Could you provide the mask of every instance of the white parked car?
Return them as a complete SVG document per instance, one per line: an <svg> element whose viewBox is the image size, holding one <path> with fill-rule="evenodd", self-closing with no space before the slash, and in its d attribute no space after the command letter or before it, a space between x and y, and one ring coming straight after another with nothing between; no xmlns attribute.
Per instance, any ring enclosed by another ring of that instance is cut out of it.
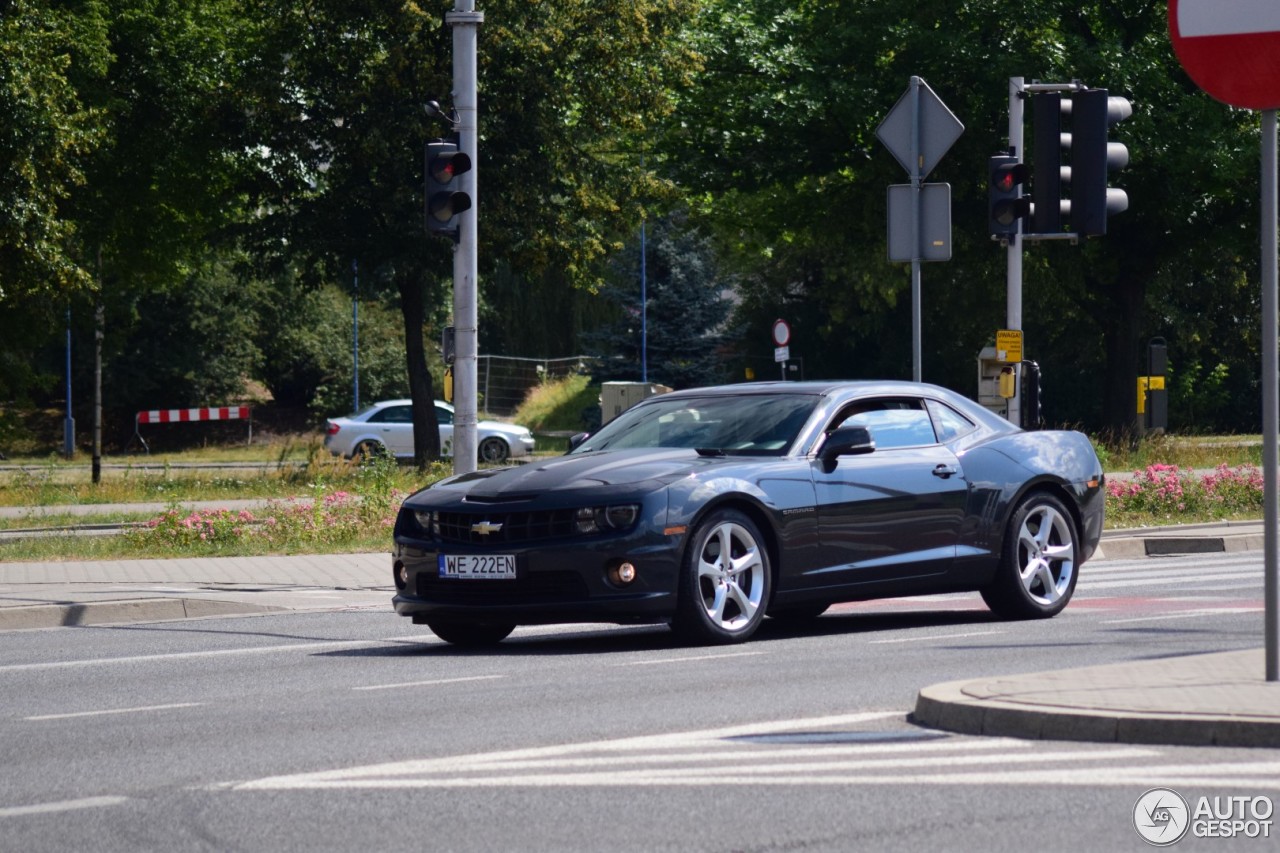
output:
<svg viewBox="0 0 1280 853"><path fill-rule="evenodd" d="M327 420L324 446L333 453L348 458L388 451L398 459L412 459L414 455L412 400L392 400L374 403L357 413ZM498 463L532 454L535 442L532 432L526 427L493 421L482 420L477 423L477 447L479 462ZM435 401L442 455L452 455L454 408L446 402Z"/></svg>

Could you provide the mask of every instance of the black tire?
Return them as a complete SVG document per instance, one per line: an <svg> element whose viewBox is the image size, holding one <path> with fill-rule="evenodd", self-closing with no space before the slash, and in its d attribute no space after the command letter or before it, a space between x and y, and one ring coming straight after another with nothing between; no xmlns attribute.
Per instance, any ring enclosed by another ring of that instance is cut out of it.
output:
<svg viewBox="0 0 1280 853"><path fill-rule="evenodd" d="M771 588L771 565L764 538L752 520L737 510L725 509L712 512L692 533L686 552L679 582L676 613L672 626L685 641L697 644L728 644L742 642L754 634L763 619ZM730 561L729 565L724 564L725 550Z"/></svg>
<svg viewBox="0 0 1280 853"><path fill-rule="evenodd" d="M1025 498L1012 513L1006 530L999 564L995 577L989 586L981 590L982 597L993 612L1005 619L1028 619L1053 617L1066 606L1073 594L1078 575L1078 535L1072 515L1059 499L1046 493L1033 493Z"/></svg>
<svg viewBox="0 0 1280 853"><path fill-rule="evenodd" d="M378 441L370 440L366 440L361 442L356 448L352 458L359 463L366 463L385 458L390 454L385 446Z"/></svg>
<svg viewBox="0 0 1280 853"><path fill-rule="evenodd" d="M506 442L499 438L489 437L480 442L478 450L479 461L488 464L498 464L506 461L509 457L510 451Z"/></svg>
<svg viewBox="0 0 1280 853"><path fill-rule="evenodd" d="M443 640L451 644L466 647L479 647L496 645L512 633L516 625L505 623L468 623L443 620L431 620L426 623L430 630Z"/></svg>
<svg viewBox="0 0 1280 853"><path fill-rule="evenodd" d="M767 614L769 618L784 622L802 622L816 618L822 614L831 606L827 603L784 606L770 608Z"/></svg>

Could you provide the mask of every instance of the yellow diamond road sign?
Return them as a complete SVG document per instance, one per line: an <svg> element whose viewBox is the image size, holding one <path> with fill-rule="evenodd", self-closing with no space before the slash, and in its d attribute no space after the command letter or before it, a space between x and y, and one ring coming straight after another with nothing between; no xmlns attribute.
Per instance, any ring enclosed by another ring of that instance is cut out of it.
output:
<svg viewBox="0 0 1280 853"><path fill-rule="evenodd" d="M1022 330L998 330L996 338L997 359L1009 363L1022 362Z"/></svg>

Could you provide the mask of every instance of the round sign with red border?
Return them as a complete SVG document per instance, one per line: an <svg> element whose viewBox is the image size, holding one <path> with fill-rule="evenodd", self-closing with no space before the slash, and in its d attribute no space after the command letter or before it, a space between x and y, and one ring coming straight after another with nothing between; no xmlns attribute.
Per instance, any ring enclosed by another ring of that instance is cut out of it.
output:
<svg viewBox="0 0 1280 853"><path fill-rule="evenodd" d="M1170 0L1168 9L1171 40L1181 64L1196 84L1213 97L1230 105L1247 109L1268 110L1280 108L1280 3L1275 0Z"/></svg>
<svg viewBox="0 0 1280 853"><path fill-rule="evenodd" d="M790 329L788 324L783 319L776 319L772 327L772 338L775 346L782 347L788 345L790 338Z"/></svg>

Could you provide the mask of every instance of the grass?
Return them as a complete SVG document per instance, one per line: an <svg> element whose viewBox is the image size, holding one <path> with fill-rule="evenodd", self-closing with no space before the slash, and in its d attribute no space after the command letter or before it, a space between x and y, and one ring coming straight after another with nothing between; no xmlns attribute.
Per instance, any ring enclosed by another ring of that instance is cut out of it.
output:
<svg viewBox="0 0 1280 853"><path fill-rule="evenodd" d="M545 383L531 390L516 412L513 419L517 423L525 425L535 432L562 432L577 433L588 429L583 413L599 406L600 385L591 382L590 377L583 375L574 375L564 379Z"/></svg>
<svg viewBox="0 0 1280 853"><path fill-rule="evenodd" d="M185 452L106 459L101 483L91 484L85 459L68 461L55 456L17 460L24 468L0 473L0 506L56 507L63 505L162 503L169 508L160 512L110 512L87 517L49 510L0 521L0 531L34 527L51 528L91 523L128 523L142 525L128 534L107 536L60 535L0 540L0 560L106 559L368 551L382 551L390 548L390 526L402 497L452 472L447 462L425 473L387 461L361 466L329 455L317 435L286 438L245 448L242 444L203 447ZM1259 477L1261 442L1257 436L1197 437L1156 436L1135 443L1094 440L1104 471L1134 475L1112 478L1108 484L1107 525L1110 529L1262 517ZM583 414L598 404L599 387L580 375L535 388L513 418L541 433L559 433L539 445L539 452L563 453L563 433L584 430ZM185 511L178 504L255 498L264 504L249 511ZM191 464L243 464L224 473L184 469Z"/></svg>

